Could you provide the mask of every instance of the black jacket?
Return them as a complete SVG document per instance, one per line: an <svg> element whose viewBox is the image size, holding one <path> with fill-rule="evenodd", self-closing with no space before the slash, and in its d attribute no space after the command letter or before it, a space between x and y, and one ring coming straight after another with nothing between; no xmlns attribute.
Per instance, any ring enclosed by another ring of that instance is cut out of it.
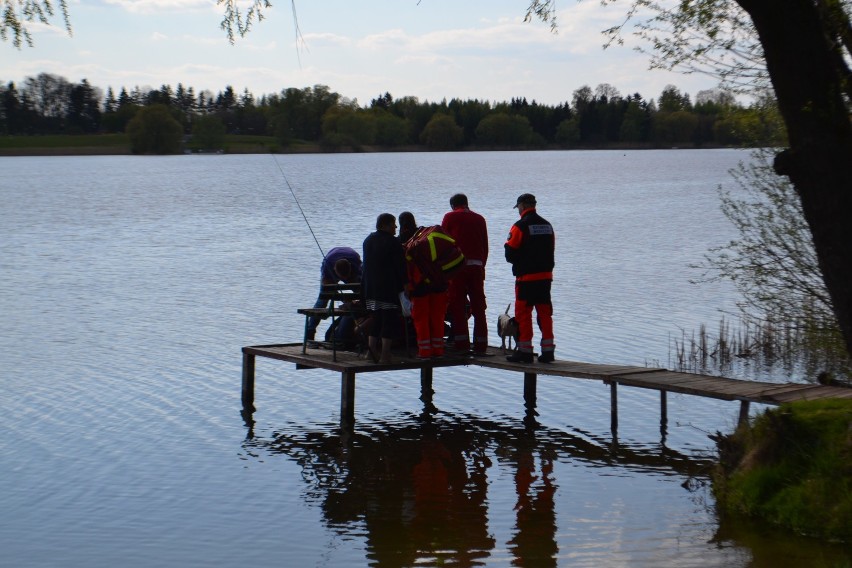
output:
<svg viewBox="0 0 852 568"><path fill-rule="evenodd" d="M522 216L512 227L507 241L504 246L506 260L512 264L513 273L519 281L552 280L552 272L554 267L555 237L552 225L538 214L535 209L531 208L525 211Z"/></svg>
<svg viewBox="0 0 852 568"><path fill-rule="evenodd" d="M403 289L407 280L404 253L402 246L396 237L385 231L377 230L369 235L363 242L362 291L365 299L391 303L399 303L399 294Z"/></svg>

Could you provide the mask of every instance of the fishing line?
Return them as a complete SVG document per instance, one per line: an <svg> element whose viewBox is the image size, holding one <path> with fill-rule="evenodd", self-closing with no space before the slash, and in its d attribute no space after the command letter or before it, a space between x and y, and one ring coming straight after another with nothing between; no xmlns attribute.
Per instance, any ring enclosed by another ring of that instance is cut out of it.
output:
<svg viewBox="0 0 852 568"><path fill-rule="evenodd" d="M273 154L271 155L288 187L301 214L305 221L312 236L318 247L323 258L325 258L325 254L309 222L290 183L285 174L282 167Z"/></svg>

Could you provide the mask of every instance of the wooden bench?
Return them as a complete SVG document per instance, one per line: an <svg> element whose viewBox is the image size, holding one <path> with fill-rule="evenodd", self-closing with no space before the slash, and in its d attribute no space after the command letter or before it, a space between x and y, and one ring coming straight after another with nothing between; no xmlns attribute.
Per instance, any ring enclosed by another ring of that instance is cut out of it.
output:
<svg viewBox="0 0 852 568"><path fill-rule="evenodd" d="M305 324L302 353L306 353L307 345L309 340L308 335L309 322L313 318L325 319L331 318L330 330L332 330L330 343L333 351L333 360L336 361L336 355L338 344L336 337L335 330L341 317L348 315L357 318L367 315L366 307L361 303L353 305L354 300L362 300L360 283L351 283L347 284L341 284L321 285L319 299L327 302L327 308L304 308L296 310L300 314L305 315Z"/></svg>

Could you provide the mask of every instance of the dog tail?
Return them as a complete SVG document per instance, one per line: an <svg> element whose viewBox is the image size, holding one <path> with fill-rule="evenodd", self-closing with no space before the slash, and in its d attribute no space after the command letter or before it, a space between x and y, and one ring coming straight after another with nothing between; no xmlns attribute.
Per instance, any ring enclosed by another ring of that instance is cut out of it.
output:
<svg viewBox="0 0 852 568"><path fill-rule="evenodd" d="M507 315L508 315L510 307L511 307L511 301L507 306L505 313Z"/></svg>

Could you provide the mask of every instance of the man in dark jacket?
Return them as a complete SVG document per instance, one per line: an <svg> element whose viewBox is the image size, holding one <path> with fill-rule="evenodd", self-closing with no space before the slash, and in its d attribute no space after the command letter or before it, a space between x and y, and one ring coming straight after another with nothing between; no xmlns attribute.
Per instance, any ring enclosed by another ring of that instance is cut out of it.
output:
<svg viewBox="0 0 852 568"><path fill-rule="evenodd" d="M396 236L396 219L390 212L378 215L375 231L366 238L363 244L362 288L367 310L374 319L368 342L372 354L380 353L380 362L389 364L392 343L397 333L400 321L399 313L400 301L399 297L406 283L406 269L403 248Z"/></svg>
<svg viewBox="0 0 852 568"><path fill-rule="evenodd" d="M519 328L518 351L514 354L506 357L509 362L533 363L532 337L533 339L532 310L536 310L538 326L541 333L541 353L537 359L542 363L551 363L554 359L555 343L553 330L551 292L554 262L555 236L552 225L536 213L536 198L531 194L525 193L518 197L516 205L521 217L512 227L504 247L506 260L512 264L512 272L516 279L515 290L515 317Z"/></svg>

